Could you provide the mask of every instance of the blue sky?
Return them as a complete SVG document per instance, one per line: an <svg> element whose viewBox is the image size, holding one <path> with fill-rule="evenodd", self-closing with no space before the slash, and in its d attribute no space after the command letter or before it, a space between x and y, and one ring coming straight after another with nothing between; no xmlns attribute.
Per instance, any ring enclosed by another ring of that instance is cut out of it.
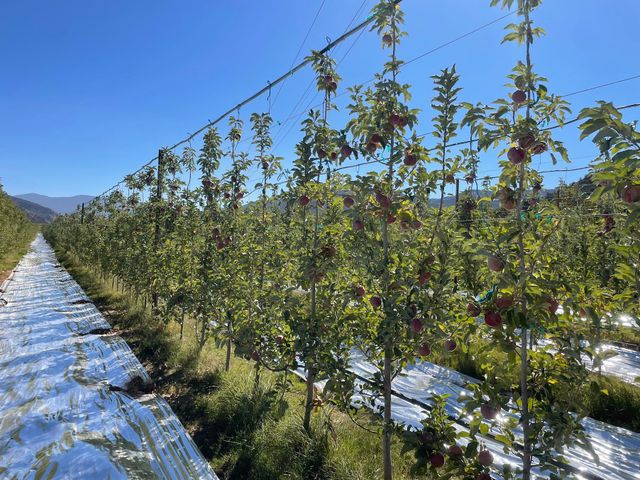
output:
<svg viewBox="0 0 640 480"><path fill-rule="evenodd" d="M98 194L156 155L159 147L173 144L288 70L322 0L237 0L230 2L210 0L109 0L67 0L56 2L23 0L3 3L0 9L0 178L10 194L33 192L49 195ZM563 94L640 74L639 4L637 0L547 0L533 18L548 32L534 47L533 58L537 71L549 78L549 91ZM461 100L489 102L506 94L505 77L522 53L515 45L500 45L504 26L513 16L462 39L404 68L400 79L413 84L412 106L425 110L417 132L430 132L431 75L455 63L461 76ZM502 16L505 12L489 7L489 0L403 0L408 35L398 53L408 60ZM317 103L311 95L303 96L312 76L308 68L287 81L276 100L277 86L272 93L272 113L277 123L274 128L276 153L290 160L302 116L285 121ZM343 60L338 67L343 79L340 89L371 79L385 58L378 38L370 31L337 46L335 57ZM326 0L304 46L302 55L343 33L363 0ZM640 79L569 97L574 113L602 98L621 105L640 101ZM573 167L587 165L596 152L589 142L579 143L577 129L572 125L557 135L568 144ZM242 109L241 116L247 120L252 111L265 111L269 105L265 96ZM480 173L496 174L498 160L490 153L481 159ZM548 175L547 184L575 180L583 172ZM375 0L368 0L356 21L364 19ZM640 119L640 108L628 111L628 120ZM343 113L334 113L335 126L344 125ZM546 155L536 160L543 168L551 163ZM343 106L346 95L337 102Z"/></svg>

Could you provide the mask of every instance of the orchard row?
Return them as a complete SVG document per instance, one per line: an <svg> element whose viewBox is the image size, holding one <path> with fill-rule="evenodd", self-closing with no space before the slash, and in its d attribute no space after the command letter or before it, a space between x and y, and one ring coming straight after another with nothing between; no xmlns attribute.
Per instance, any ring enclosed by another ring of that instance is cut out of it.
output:
<svg viewBox="0 0 640 480"><path fill-rule="evenodd" d="M276 182L283 160L271 154L270 115L252 114L249 129L233 116L225 133L209 128L199 152L189 147L180 154L162 150L158 164L126 179L127 194L117 190L74 215L59 218L46 233L54 243L120 280L140 298L148 299L157 317L183 324L185 315L196 319L201 342L213 339L227 345L227 369L233 352L254 359L256 384L262 369L283 371L305 366L307 374L304 427L309 429L315 399L314 382L328 377L325 396L349 409L354 379L347 371L350 352L357 347L379 368L375 385L384 401L382 441L385 479L393 478L390 449L395 427L391 419L391 382L405 364L430 356L435 348L448 353L489 338L490 347L507 354L508 365L495 364L466 406L473 419L467 438L460 438L449 419L430 415L411 446L416 455L416 472L443 478L490 478L492 459L481 440L488 424L509 451L523 460L517 472L500 472L504 478L530 478L534 458L541 468L556 469L550 460L561 445L588 441L577 416L567 415L570 393L590 380L581 358L584 354L597 360L602 314L619 310L638 316L640 291L640 244L637 239L640 192L640 136L611 104L603 103L582 113L584 137L593 136L604 158L581 186L568 187L550 201L542 193L543 176L532 167L532 156L546 152L566 158L564 145L538 126L549 121L562 122L569 106L563 99L547 92L544 79L532 70L532 40L543 33L530 19L540 0L493 0L506 8L516 3L521 23L510 25L506 39L524 44L524 58L508 77L513 91L490 106L460 103L455 67L434 76L433 124L437 146L428 150L416 132L418 111L408 104L410 86L397 81L403 13L395 1L382 0L373 8L373 26L390 56L371 87L352 87L348 123L338 130L330 122L340 78L333 58L313 51L311 60L324 101L321 109L308 112L286 182ZM478 159L488 148L502 147L499 183L488 193L478 187ZM464 176L468 186L454 207L445 206L445 188L454 176ZM357 157L376 166L370 174L351 177L342 168ZM256 164L261 170L258 199L248 201L247 170ZM451 148L452 141L462 129L479 140L461 149ZM512 401L519 415L499 422L500 411ZM238 147L243 137L250 136L256 155L252 158ZM183 179L197 170L201 181L194 187Z"/></svg>

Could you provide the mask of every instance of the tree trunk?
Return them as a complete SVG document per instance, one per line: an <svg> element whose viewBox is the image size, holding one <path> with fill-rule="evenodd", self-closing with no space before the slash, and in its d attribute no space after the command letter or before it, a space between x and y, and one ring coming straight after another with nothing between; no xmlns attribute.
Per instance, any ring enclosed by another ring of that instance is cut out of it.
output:
<svg viewBox="0 0 640 480"><path fill-rule="evenodd" d="M391 438L392 434L391 409L391 392L392 360L393 350L388 341L384 354L383 388L384 402L384 411L383 418L384 422L383 447L384 480L392 480Z"/></svg>
<svg viewBox="0 0 640 480"><path fill-rule="evenodd" d="M305 410L303 424L304 429L308 432L310 431L310 425L311 413L313 408L314 398L315 368L309 368L307 373L306 386L306 395Z"/></svg>

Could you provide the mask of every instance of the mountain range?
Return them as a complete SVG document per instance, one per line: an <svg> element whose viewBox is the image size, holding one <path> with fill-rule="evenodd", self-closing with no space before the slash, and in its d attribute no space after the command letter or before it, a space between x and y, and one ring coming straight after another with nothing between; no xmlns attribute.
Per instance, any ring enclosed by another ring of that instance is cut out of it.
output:
<svg viewBox="0 0 640 480"><path fill-rule="evenodd" d="M47 224L52 222L58 214L54 211L48 208L33 202L12 196L9 197L17 207L24 211L31 222L42 224Z"/></svg>
<svg viewBox="0 0 640 480"><path fill-rule="evenodd" d="M26 193L28 194L15 195L14 198L25 200L47 208L58 214L74 213L81 204L90 202L95 197L87 195L79 195L68 197L51 197L34 193Z"/></svg>

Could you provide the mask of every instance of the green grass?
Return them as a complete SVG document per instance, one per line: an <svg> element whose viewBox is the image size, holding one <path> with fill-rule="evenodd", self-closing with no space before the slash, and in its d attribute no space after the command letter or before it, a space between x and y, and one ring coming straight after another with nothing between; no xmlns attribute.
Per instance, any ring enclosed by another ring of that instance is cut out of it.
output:
<svg viewBox="0 0 640 480"><path fill-rule="evenodd" d="M255 392L253 363L238 357L233 358L231 371L224 372L224 351L207 342L200 350L192 322L186 323L184 339L180 341L178 324L155 322L145 310L126 295L113 290L110 283L99 278L94 271L82 266L71 257L58 252L58 258L131 347L156 382L157 392L167 400L221 479L254 480L296 479L367 480L382 478L382 460L381 435L364 430L345 414L328 405L314 412L312 432L308 433L302 429L304 385L293 376L293 386L284 393L276 389L276 375L262 371L260 388ZM410 472L412 457L408 454L401 454L401 439L397 437L394 441L394 478L401 480L415 478ZM379 418L363 410L354 419L367 429L380 432Z"/></svg>

